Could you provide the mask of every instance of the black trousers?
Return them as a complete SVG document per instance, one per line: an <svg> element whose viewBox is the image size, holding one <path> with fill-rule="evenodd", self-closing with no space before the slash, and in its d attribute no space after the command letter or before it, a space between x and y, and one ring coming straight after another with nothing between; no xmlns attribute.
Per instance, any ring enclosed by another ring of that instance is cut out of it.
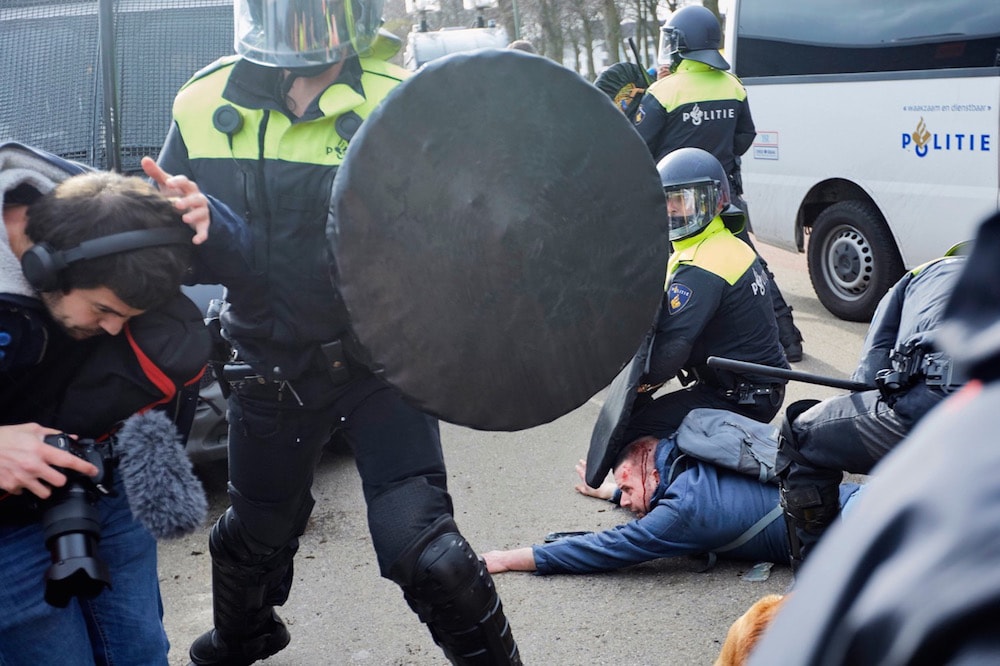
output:
<svg viewBox="0 0 1000 666"><path fill-rule="evenodd" d="M791 497L812 497L823 503L797 515L793 511L788 512L794 524L797 517L796 533L803 548L803 557L819 539L825 528L839 513L839 486L845 473L866 474L905 437L922 416L944 398L944 394L920 384L900 396L892 408L877 390L852 393L824 400L799 415L791 424L793 442L783 442L778 455L778 468L787 467L782 474L782 493ZM812 523L808 529L801 526L805 522ZM819 516L818 520L809 519L812 515Z"/></svg>
<svg viewBox="0 0 1000 666"><path fill-rule="evenodd" d="M437 421L408 405L396 390L369 374L337 387L325 374L316 374L292 382L290 388L271 383L257 384L250 382L236 388L230 398L229 491L232 506L247 534L259 544L277 551L298 537L304 530L314 503L311 490L316 465L334 430L352 447L366 502L415 478L423 479L422 492L414 496L410 522L400 531L394 516L369 515L369 524L382 575L419 534L443 514L453 514ZM385 525L394 525L392 531L380 528Z"/></svg>

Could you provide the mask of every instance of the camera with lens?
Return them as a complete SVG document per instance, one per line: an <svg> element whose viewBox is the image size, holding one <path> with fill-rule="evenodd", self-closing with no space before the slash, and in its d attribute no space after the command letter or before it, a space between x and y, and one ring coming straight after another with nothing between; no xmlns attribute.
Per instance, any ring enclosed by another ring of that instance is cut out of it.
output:
<svg viewBox="0 0 1000 666"><path fill-rule="evenodd" d="M100 516L96 505L99 497L110 494L112 471L115 462L110 443L99 443L91 439L75 440L65 434L45 436L44 441L50 445L68 452L95 465L99 472L94 478L69 469L56 468L68 477L65 485L54 488L50 497L41 504L45 544L50 553L52 563L46 574L45 600L53 606L65 607L73 596L92 598L111 584L108 566L98 557L97 546L100 539Z"/></svg>

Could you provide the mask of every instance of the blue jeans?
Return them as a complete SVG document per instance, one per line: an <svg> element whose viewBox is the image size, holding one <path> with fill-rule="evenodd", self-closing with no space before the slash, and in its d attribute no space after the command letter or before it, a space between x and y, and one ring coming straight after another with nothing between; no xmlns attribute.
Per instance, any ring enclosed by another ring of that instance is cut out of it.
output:
<svg viewBox="0 0 1000 666"><path fill-rule="evenodd" d="M51 563L49 552L45 547L42 526L37 522L22 526L0 525L0 666L37 666L41 664L59 664L63 666L90 666L96 664L114 664L118 666L166 665L169 645L162 622L162 606L158 582L155 538L132 517L122 485L116 482L117 497L102 497L98 504L101 517L101 537L97 552L110 571L111 586L92 599L73 598L66 608L53 607L44 600L45 574Z"/></svg>

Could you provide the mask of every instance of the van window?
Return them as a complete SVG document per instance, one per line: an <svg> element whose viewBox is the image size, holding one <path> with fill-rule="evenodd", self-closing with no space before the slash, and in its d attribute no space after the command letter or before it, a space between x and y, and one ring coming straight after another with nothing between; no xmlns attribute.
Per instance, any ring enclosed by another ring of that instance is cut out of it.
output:
<svg viewBox="0 0 1000 666"><path fill-rule="evenodd" d="M949 0L945 2L914 2L910 0L758 0L739 3L737 49L739 56L738 76L742 78L773 76L926 70L1000 66L1000 11L995 3L982 0Z"/></svg>

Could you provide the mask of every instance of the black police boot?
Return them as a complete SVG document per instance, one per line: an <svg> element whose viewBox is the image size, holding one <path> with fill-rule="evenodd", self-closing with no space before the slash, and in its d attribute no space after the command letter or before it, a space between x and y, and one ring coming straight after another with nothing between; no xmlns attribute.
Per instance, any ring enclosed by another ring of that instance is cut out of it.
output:
<svg viewBox="0 0 1000 666"><path fill-rule="evenodd" d="M213 629L200 636L191 645L189 655L193 666L244 666L266 658L278 652L289 644L291 635L273 608L287 600L293 574L292 559L297 548L297 541L254 562L241 561L232 555L244 544L237 538L239 522L231 510L225 513L210 533L210 549L212 556Z"/></svg>
<svg viewBox="0 0 1000 666"><path fill-rule="evenodd" d="M781 505L784 511L789 534L792 573L796 573L808 555L816 545L827 528L839 514L838 492L836 488L832 491L811 486L789 489L783 482L780 488Z"/></svg>
<svg viewBox="0 0 1000 666"><path fill-rule="evenodd" d="M246 637L233 637L228 641L214 628L198 637L192 644L189 651L192 666L247 666L271 656L286 647L290 641L290 635L282 619L272 610L270 621L259 629L259 633Z"/></svg>
<svg viewBox="0 0 1000 666"><path fill-rule="evenodd" d="M785 352L788 362L793 363L802 361L803 355L802 335L798 328L794 324L791 313L791 307L787 307L787 311L777 317L777 321L779 330L779 339Z"/></svg>

